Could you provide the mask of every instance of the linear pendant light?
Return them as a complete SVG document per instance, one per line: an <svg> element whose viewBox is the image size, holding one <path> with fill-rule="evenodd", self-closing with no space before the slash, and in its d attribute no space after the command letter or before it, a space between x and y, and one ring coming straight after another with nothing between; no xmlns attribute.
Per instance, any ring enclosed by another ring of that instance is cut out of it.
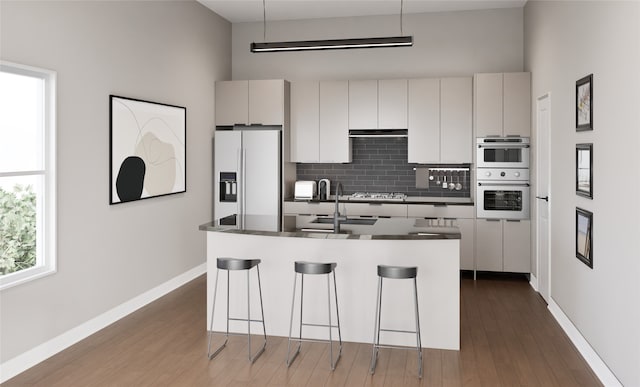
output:
<svg viewBox="0 0 640 387"><path fill-rule="evenodd" d="M304 41L295 41L251 43L250 48L250 52L270 52L293 51L321 50L340 49L369 48L413 46L413 36L395 36L397 37L354 38L347 39L310 40ZM266 39L266 9L265 0L263 0L263 34ZM400 19L400 31L402 35L403 0L401 0Z"/></svg>
<svg viewBox="0 0 640 387"><path fill-rule="evenodd" d="M346 39L318 40L302 41L273 42L255 43L251 43L251 52L266 52L289 51L317 50L340 49L366 48L410 46L413 44L413 36L399 36L397 37L358 38Z"/></svg>

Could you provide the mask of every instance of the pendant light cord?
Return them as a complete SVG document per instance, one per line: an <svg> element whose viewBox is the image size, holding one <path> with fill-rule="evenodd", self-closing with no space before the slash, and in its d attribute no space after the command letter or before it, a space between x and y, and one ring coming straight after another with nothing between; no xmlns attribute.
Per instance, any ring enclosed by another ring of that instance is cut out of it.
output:
<svg viewBox="0 0 640 387"><path fill-rule="evenodd" d="M266 41L266 0L263 0L263 41Z"/></svg>
<svg viewBox="0 0 640 387"><path fill-rule="evenodd" d="M400 10L400 30L401 34L399 35L403 36L403 0L401 0L400 3L401 3Z"/></svg>

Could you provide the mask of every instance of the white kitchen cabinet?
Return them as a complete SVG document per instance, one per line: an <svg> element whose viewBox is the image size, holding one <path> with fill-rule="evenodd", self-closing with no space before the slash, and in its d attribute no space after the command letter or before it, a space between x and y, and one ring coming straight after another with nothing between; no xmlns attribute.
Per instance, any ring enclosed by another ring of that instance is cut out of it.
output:
<svg viewBox="0 0 640 387"><path fill-rule="evenodd" d="M403 129L407 128L407 79L397 79L395 80L363 80L349 81L349 129Z"/></svg>
<svg viewBox="0 0 640 387"><path fill-rule="evenodd" d="M482 271L506 272L529 273L531 264L530 253L530 220L524 220L516 221L485 219L476 219L476 269Z"/></svg>
<svg viewBox="0 0 640 387"><path fill-rule="evenodd" d="M531 258L530 253L531 249L530 242L530 220L511 221L507 220L503 222L503 268L505 272L529 273L531 268Z"/></svg>
<svg viewBox="0 0 640 387"><path fill-rule="evenodd" d="M295 201L285 201L283 211L285 215L300 215L304 214L311 215L332 215L335 210L335 204L332 202L317 202Z"/></svg>
<svg viewBox="0 0 640 387"><path fill-rule="evenodd" d="M523 73L503 73L503 91L504 95L503 100L504 111L503 116L503 134L506 136L514 136L529 137L531 132L531 80L530 73L527 72Z"/></svg>
<svg viewBox="0 0 640 387"><path fill-rule="evenodd" d="M248 81L219 81L215 83L215 122L216 126L231 126L235 124L246 124L248 119Z"/></svg>
<svg viewBox="0 0 640 387"><path fill-rule="evenodd" d="M416 163L472 163L473 128L472 123L472 79L468 77L460 78L424 79L409 80L408 93L408 161Z"/></svg>
<svg viewBox="0 0 640 387"><path fill-rule="evenodd" d="M455 220L461 234L460 247L460 270L474 270L475 242L475 223L474 219L460 219L461 218Z"/></svg>
<svg viewBox="0 0 640 387"><path fill-rule="evenodd" d="M502 221L498 219L476 219L476 228L475 232L476 240L476 270L484 271L503 272Z"/></svg>
<svg viewBox="0 0 640 387"><path fill-rule="evenodd" d="M348 81L348 129L376 129L378 126L378 80L358 80L356 81Z"/></svg>
<svg viewBox="0 0 640 387"><path fill-rule="evenodd" d="M446 205L424 204L408 204L408 217L425 218L466 218L475 219L475 207L472 205Z"/></svg>
<svg viewBox="0 0 640 387"><path fill-rule="evenodd" d="M239 81L218 81L215 85L216 114L215 121L217 126L248 125L254 124L271 125L284 125L285 107L285 80L241 80Z"/></svg>
<svg viewBox="0 0 640 387"><path fill-rule="evenodd" d="M474 98L475 108L474 113L476 137L497 136L515 136L530 137L530 73L491 73L487 74L474 74Z"/></svg>
<svg viewBox="0 0 640 387"><path fill-rule="evenodd" d="M407 217L407 204L381 203L345 203L344 206L340 203L341 213L344 207L347 216L379 216L402 217Z"/></svg>
<svg viewBox="0 0 640 387"><path fill-rule="evenodd" d="M291 83L291 162L312 163L317 163L320 159L320 81L296 81Z"/></svg>
<svg viewBox="0 0 640 387"><path fill-rule="evenodd" d="M319 99L319 114L320 118L319 129L319 162L324 163L347 163L352 161L351 147L351 140L348 133L349 113L349 85L348 81L321 81L319 87L320 94Z"/></svg>
<svg viewBox="0 0 640 387"><path fill-rule="evenodd" d="M413 163L438 163L440 159L440 79L410 79L408 82L408 162Z"/></svg>
<svg viewBox="0 0 640 387"><path fill-rule="evenodd" d="M472 126L472 78L468 77L462 78L442 78L440 81L440 162L445 163L472 163L473 135Z"/></svg>
<svg viewBox="0 0 640 387"><path fill-rule="evenodd" d="M396 79L394 80L378 80L378 129L407 129L407 79Z"/></svg>
<svg viewBox="0 0 640 387"><path fill-rule="evenodd" d="M250 80L248 84L249 102L249 107L248 111L249 117L248 124L277 125L284 125L284 94L285 80Z"/></svg>

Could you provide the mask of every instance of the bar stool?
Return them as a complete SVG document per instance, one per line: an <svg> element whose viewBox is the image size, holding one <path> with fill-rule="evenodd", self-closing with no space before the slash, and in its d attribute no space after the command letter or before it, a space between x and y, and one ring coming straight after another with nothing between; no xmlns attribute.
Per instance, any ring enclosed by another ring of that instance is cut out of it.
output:
<svg viewBox="0 0 640 387"><path fill-rule="evenodd" d="M380 332L383 331L389 332L410 333L416 334L417 343L416 348L418 355L418 377L422 379L422 357L420 329L418 306L417 289L417 267L388 266L384 265L377 265L377 271L379 275L375 322L374 329L373 349L370 373L374 374L377 362L379 348L388 348L411 349L413 348L390 345L380 345ZM383 278L392 279L413 279L414 287L415 321L416 331L382 329L380 325L381 321L382 291Z"/></svg>
<svg viewBox="0 0 640 387"><path fill-rule="evenodd" d="M248 354L249 360L252 363L263 353L266 347L266 330L264 322L264 316L259 267L260 259L255 259L247 260L232 258L217 258L216 284L215 284L208 344L208 358L212 359L226 346L229 335L245 335L242 333L229 333L229 321L247 321ZM226 309L227 313L226 330L224 343L220 346L212 353L211 348L212 337L214 333L213 329L215 306L217 294L219 270L227 270L227 292ZM233 318L229 316L229 273L233 270L245 270L247 273L247 318ZM251 320L250 285L250 277L249 279L250 269L256 267L258 282L258 287L260 298L260 304L262 320ZM262 323L263 329L264 342L262 346L255 355L252 356L251 345L251 322L257 322Z"/></svg>
<svg viewBox="0 0 640 387"><path fill-rule="evenodd" d="M287 368L291 365L299 353L302 341L311 342L327 342L327 340L307 339L302 339L302 326L329 327L330 362L331 370L334 370L340 358L342 349L342 344L337 299L337 290L335 276L336 263L317 263L296 261L294 267L295 272L294 277L293 298L292 303L290 325L287 355ZM327 274L328 313L328 324L318 324L304 323L302 318L303 306L304 284L304 274L313 275ZM292 339L292 330L295 305L296 291L296 285L298 274L301 274L300 297L300 314L299 337ZM332 325L331 316L331 290L330 279L333 274L333 281L336 311L337 325ZM338 331L339 347L339 351L334 363L333 356L333 344L332 329L336 327ZM291 347L291 341L298 341L298 346L292 358L290 353Z"/></svg>

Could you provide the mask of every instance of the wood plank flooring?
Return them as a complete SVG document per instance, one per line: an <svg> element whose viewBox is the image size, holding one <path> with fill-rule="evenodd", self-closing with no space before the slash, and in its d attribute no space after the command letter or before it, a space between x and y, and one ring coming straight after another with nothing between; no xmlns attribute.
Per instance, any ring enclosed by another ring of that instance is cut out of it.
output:
<svg viewBox="0 0 640 387"><path fill-rule="evenodd" d="M418 379L415 352L392 349L381 349L375 375L369 375L371 345L345 342L342 357L335 371L330 371L328 346L320 343L303 343L302 351L290 368L285 365L287 338L269 337L266 352L252 365L247 360L247 346L245 337L231 337L226 348L212 362L206 358L206 276L201 277L6 382L4 386L309 386L600 386L599 381L548 311L544 302L523 277L479 276L477 282L463 276L461 283L461 352L429 349L424 351L424 378Z"/></svg>

